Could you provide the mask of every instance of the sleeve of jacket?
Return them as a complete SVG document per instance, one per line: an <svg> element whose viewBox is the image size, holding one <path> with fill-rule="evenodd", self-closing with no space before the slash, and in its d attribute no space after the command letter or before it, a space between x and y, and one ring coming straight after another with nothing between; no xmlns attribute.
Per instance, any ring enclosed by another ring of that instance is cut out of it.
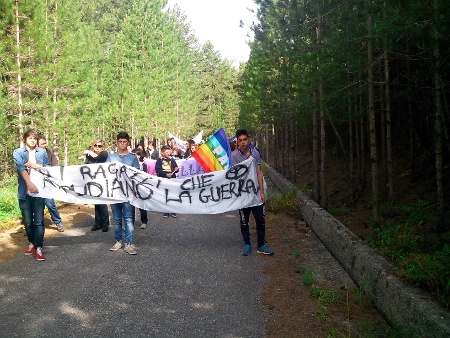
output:
<svg viewBox="0 0 450 338"><path fill-rule="evenodd" d="M162 166L162 162L161 158L158 158L155 164L155 170L157 174L158 177L166 177L166 173L163 171Z"/></svg>
<svg viewBox="0 0 450 338"><path fill-rule="evenodd" d="M20 147L19 149L14 150L13 154L13 158L17 168L18 175L21 176L23 170L27 170L27 168L25 165L26 161L23 155L23 152L20 151Z"/></svg>
<svg viewBox="0 0 450 338"><path fill-rule="evenodd" d="M171 163L171 168L173 172L178 165L175 159L172 158ZM174 173L171 178L176 178L177 174L176 176L176 173Z"/></svg>

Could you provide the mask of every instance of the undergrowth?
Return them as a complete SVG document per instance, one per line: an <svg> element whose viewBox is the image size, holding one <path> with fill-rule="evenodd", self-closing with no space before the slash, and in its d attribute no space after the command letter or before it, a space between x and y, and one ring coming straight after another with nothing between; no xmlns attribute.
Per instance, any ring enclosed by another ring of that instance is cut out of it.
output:
<svg viewBox="0 0 450 338"><path fill-rule="evenodd" d="M17 219L21 215L17 197L17 177L13 176L5 175L0 182L0 229L4 228L8 222L12 219Z"/></svg>
<svg viewBox="0 0 450 338"><path fill-rule="evenodd" d="M412 204L400 207L396 210L399 216L390 219L378 227L373 227L367 242L395 265L399 275L419 287L431 293L446 307L450 309L450 247L449 234L436 234L433 227L437 220L434 204L425 201L419 200Z"/></svg>
<svg viewBox="0 0 450 338"><path fill-rule="evenodd" d="M299 216L300 210L301 202L297 196L295 191L290 191L283 194L271 194L266 204L268 210L274 213L282 213L287 216Z"/></svg>

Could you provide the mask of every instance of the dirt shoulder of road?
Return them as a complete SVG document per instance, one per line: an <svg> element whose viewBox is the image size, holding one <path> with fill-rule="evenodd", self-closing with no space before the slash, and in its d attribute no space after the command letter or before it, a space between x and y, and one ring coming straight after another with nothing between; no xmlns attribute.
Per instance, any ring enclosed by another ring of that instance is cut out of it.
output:
<svg viewBox="0 0 450 338"><path fill-rule="evenodd" d="M0 231L0 264L5 262L23 253L28 248L28 242L23 225L18 221L11 221L12 224L5 230ZM91 218L94 213L94 207L90 205L63 204L58 206L64 228L69 228L76 222ZM57 229L52 223L49 215L47 209L45 209L45 218L44 222L45 228L45 238L51 237L58 234Z"/></svg>

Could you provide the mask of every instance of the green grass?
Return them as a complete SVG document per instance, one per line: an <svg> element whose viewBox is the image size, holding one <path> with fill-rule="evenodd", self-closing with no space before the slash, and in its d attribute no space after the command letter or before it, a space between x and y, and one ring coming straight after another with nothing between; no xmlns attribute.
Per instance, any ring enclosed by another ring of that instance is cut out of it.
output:
<svg viewBox="0 0 450 338"><path fill-rule="evenodd" d="M317 278L313 271L307 270L305 270L302 276L302 280L305 286L310 286L314 285L317 281Z"/></svg>
<svg viewBox="0 0 450 338"><path fill-rule="evenodd" d="M17 178L14 176L4 176L0 184L0 229L4 227L6 223L10 220L19 218L21 215L18 203L17 194Z"/></svg>
<svg viewBox="0 0 450 338"><path fill-rule="evenodd" d="M296 195L296 191L290 191L281 195L279 194L272 194L267 202L267 209L274 213L282 213L291 216L295 216L299 215L301 202Z"/></svg>
<svg viewBox="0 0 450 338"><path fill-rule="evenodd" d="M440 235L435 233L434 228L437 220L435 204L422 200L418 200L411 204L397 207L395 211L396 217L388 218L378 226L373 227L367 242L395 265L398 274L410 282L431 293L446 307L450 309L450 233Z"/></svg>
<svg viewBox="0 0 450 338"><path fill-rule="evenodd" d="M333 303L342 299L339 293L333 290L325 290L318 288L314 288L313 293L315 297L319 298L319 301L323 303Z"/></svg>

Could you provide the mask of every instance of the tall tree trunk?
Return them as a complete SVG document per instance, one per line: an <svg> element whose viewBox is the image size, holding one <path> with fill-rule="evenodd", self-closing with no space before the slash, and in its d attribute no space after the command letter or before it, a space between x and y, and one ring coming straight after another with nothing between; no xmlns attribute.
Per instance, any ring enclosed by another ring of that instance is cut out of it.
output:
<svg viewBox="0 0 450 338"><path fill-rule="evenodd" d="M443 166L443 162L442 145L443 141L442 134L442 94L440 70L440 54L438 24L438 0L433 0L433 16L432 35L434 64L434 79L435 111L435 130L434 134L435 146L435 155L436 177L437 191L438 221L436 229L438 233L444 232L445 227L444 218L445 204L444 199Z"/></svg>
<svg viewBox="0 0 450 338"><path fill-rule="evenodd" d="M314 88L313 93L313 110L312 114L313 130L313 200L317 203L319 203L320 197L320 192L319 165L320 161L319 134L319 127L317 109L318 105L317 100L318 102L318 97L316 88Z"/></svg>
<svg viewBox="0 0 450 338"><path fill-rule="evenodd" d="M340 135L338 130L330 117L329 116L328 120L334 132L340 146L342 151L345 158L347 158L347 152L346 152L344 144L342 139Z"/></svg>
<svg viewBox="0 0 450 338"><path fill-rule="evenodd" d="M355 180L355 203L359 196L361 189L361 174L362 170L361 165L361 156L362 156L361 152L360 137L360 132L361 134L360 128L359 119L354 121L355 127L355 134L356 156L356 160L357 170ZM357 109L356 105L355 107L355 111Z"/></svg>
<svg viewBox="0 0 450 338"><path fill-rule="evenodd" d="M374 78L373 71L373 53L372 30L372 17L370 0L369 1L369 11L367 20L368 38L368 63L367 67L368 75L368 110L370 134L370 148L372 180L372 200L373 220L377 226L379 223L379 198L378 175L377 141L376 124L374 104L374 86L373 82Z"/></svg>
<svg viewBox="0 0 450 338"><path fill-rule="evenodd" d="M55 83L54 82L53 97L53 105L54 103L53 116L52 126L53 132L53 140L52 149L56 156L58 157L59 150L58 145L58 130L56 127L59 112L56 107L58 91L57 85L58 83L57 79L58 75L55 69L55 73L53 74ZM55 65L59 62L59 54L60 52L58 46L59 42L58 29L58 3L59 2L55 1L54 8L54 20L53 18L54 26L54 33L53 39L57 45L56 51L53 62ZM56 66L54 67L56 70ZM66 159L63 160L66 161Z"/></svg>
<svg viewBox="0 0 450 338"><path fill-rule="evenodd" d="M20 145L22 146L24 145L23 141L24 129L23 121L22 98L22 89L21 66L21 56L20 49L21 45L20 42L20 27L19 4L19 0L15 0L15 19L16 49L17 76L17 94L18 116L18 121L19 133Z"/></svg>
<svg viewBox="0 0 450 338"><path fill-rule="evenodd" d="M313 102L312 115L313 137L313 143L312 147L313 151L313 191L312 195L313 199L316 203L320 203L320 159L319 136L319 131L318 108L319 107L318 100L318 86L317 82L318 62L318 50L317 41L318 29L315 25L311 29L311 37L314 48L315 58L314 56L311 69L311 73L313 80L312 100Z"/></svg>
<svg viewBox="0 0 450 338"><path fill-rule="evenodd" d="M365 160L366 156L366 149L365 151L366 141L365 143L366 137L365 120L364 118L365 114L365 110L363 107L363 99L362 82L360 81L359 107L360 117L359 121L360 129L360 140L361 160L361 164L360 183L362 188L365 188L366 184L366 168L365 164L366 164Z"/></svg>
<svg viewBox="0 0 450 338"><path fill-rule="evenodd" d="M391 103L390 90L389 67L389 63L387 47L387 43L385 41L384 46L384 66L385 88L385 111L386 133L386 145L387 167L387 174L388 196L388 200L389 208L392 209L394 205L393 173L392 154L392 147L391 124Z"/></svg>
<svg viewBox="0 0 450 338"><path fill-rule="evenodd" d="M414 129L413 108L412 89L411 78L410 63L411 63L410 59L406 59L407 71L407 84L408 106L408 117L409 137L410 159L410 165L412 180L415 180L416 176L416 157L415 150ZM407 55L409 55L409 39L407 42Z"/></svg>
<svg viewBox="0 0 450 338"><path fill-rule="evenodd" d="M355 186L354 175L355 177L354 170L354 140L353 130L352 107L352 102L350 97L348 100L348 110L349 108L348 114L349 118L348 122L349 142L349 171L350 193L350 202L352 206L354 205L355 201L355 191L354 184Z"/></svg>
<svg viewBox="0 0 450 338"><path fill-rule="evenodd" d="M319 96L320 118L320 203L319 203L322 208L327 208L328 198L327 194L326 175L326 139L325 118L324 97L322 79L320 79L319 88Z"/></svg>

